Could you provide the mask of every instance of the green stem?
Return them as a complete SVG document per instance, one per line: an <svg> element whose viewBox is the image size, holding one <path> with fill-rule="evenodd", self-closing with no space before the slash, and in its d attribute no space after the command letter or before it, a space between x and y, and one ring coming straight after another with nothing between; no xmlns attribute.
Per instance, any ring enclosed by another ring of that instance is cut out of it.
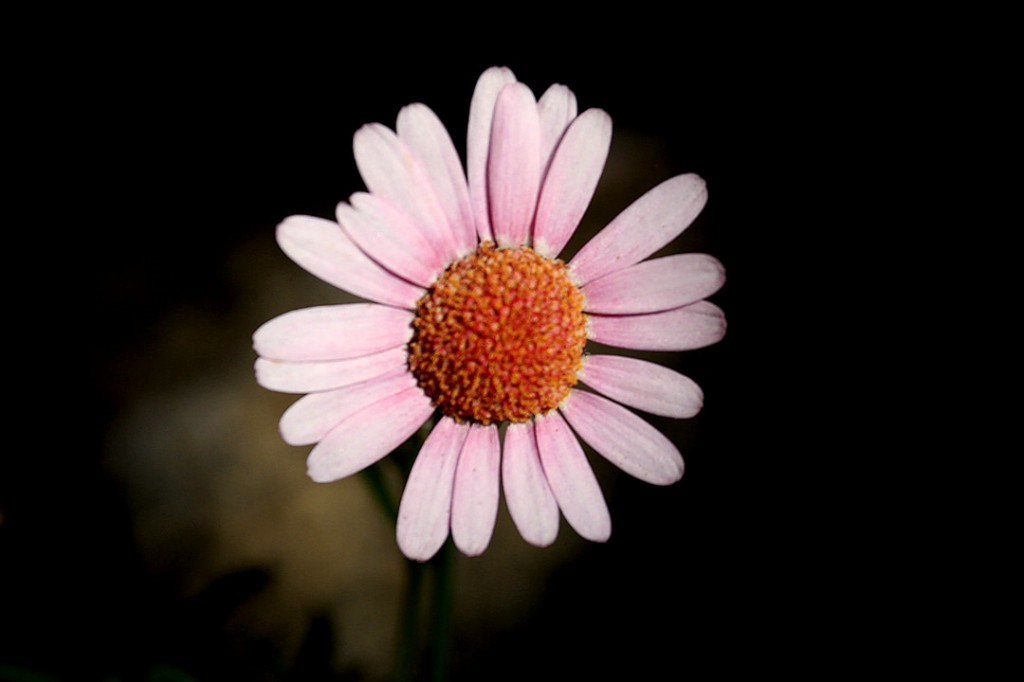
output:
<svg viewBox="0 0 1024 682"><path fill-rule="evenodd" d="M433 559L423 564L408 560L408 580L400 631L394 678L395 682L407 682L417 678L418 661L422 637L419 636L420 614L423 603L423 593L425 589L432 589L430 608L429 634L430 678L433 682L444 682L449 679L453 625L453 574L455 554L453 544L448 540ZM430 588L426 587L427 570L432 572Z"/></svg>
<svg viewBox="0 0 1024 682"><path fill-rule="evenodd" d="M454 552L453 543L449 539L432 561L434 565L434 584L433 615L431 628L432 682L445 682L449 677L451 654L453 601L454 593L453 584Z"/></svg>
<svg viewBox="0 0 1024 682"><path fill-rule="evenodd" d="M391 494L381 470L381 466L379 463L362 470L361 474L367 482L370 488L372 494L382 510L393 524L397 522L398 512L398 506Z"/></svg>
<svg viewBox="0 0 1024 682"><path fill-rule="evenodd" d="M394 677L395 682L407 682L413 679L418 643L418 625L425 565L409 560L407 564L409 568L404 608L401 625Z"/></svg>

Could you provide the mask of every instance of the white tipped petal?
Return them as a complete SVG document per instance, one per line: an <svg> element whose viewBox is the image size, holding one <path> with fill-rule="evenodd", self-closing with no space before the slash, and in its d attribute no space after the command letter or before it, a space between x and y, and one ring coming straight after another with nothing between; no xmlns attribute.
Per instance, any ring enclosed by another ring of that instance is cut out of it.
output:
<svg viewBox="0 0 1024 682"><path fill-rule="evenodd" d="M425 237L405 215L380 198L370 194L357 193L350 197L351 205L341 202L337 208L337 218L345 231L359 247L380 264L392 272L424 288L429 288L443 268L442 262Z"/></svg>
<svg viewBox="0 0 1024 682"><path fill-rule="evenodd" d="M584 358L579 378L593 389L614 400L649 413L674 418L687 418L695 416L703 406L703 392L693 380L666 367L635 358L607 355L589 355Z"/></svg>
<svg viewBox="0 0 1024 682"><path fill-rule="evenodd" d="M666 485L676 482L682 477L684 469L683 460L678 450L665 436L643 419L625 408L599 396L575 389L558 408L581 438L597 452L627 473L643 481L659 485Z"/></svg>
<svg viewBox="0 0 1024 682"><path fill-rule="evenodd" d="M530 230L536 205L540 180L540 125L536 102L530 89L521 83L512 83L504 87L499 96L495 107L487 169L488 192L492 230L497 244L503 247L526 245L530 238Z"/></svg>
<svg viewBox="0 0 1024 682"><path fill-rule="evenodd" d="M339 480L370 466L388 454L413 434L433 413L434 409L429 400L418 387L413 387L365 407L347 418L330 431L311 451L307 460L308 474L315 482L329 482Z"/></svg>
<svg viewBox="0 0 1024 682"><path fill-rule="evenodd" d="M276 235L279 246L291 259L312 274L341 289L376 302L412 309L425 291L395 276L368 257L350 238L337 223L307 216L290 216L278 226Z"/></svg>
<svg viewBox="0 0 1024 682"><path fill-rule="evenodd" d="M574 120L556 148L541 191L536 213L533 236L535 250L550 258L557 256L575 231L592 198L606 161L611 139L612 125L610 117L602 110L590 109Z"/></svg>
<svg viewBox="0 0 1024 682"><path fill-rule="evenodd" d="M559 517L558 505L549 486L539 459L533 425L529 422L510 424L506 429L502 457L502 476L506 502L511 516L522 537L531 544L542 547L550 545L557 536Z"/></svg>
<svg viewBox="0 0 1024 682"><path fill-rule="evenodd" d="M436 252L446 263L455 257L456 247L452 232L435 194L429 177L417 154L391 130L380 124L368 124L356 132L353 145L356 163L369 191L403 212L426 238Z"/></svg>
<svg viewBox="0 0 1024 682"><path fill-rule="evenodd" d="M649 191L628 207L581 249L572 260L569 266L578 284L583 285L599 277L636 264L670 242L687 228L702 210L707 200L707 191L703 179L692 173L669 179Z"/></svg>
<svg viewBox="0 0 1024 682"><path fill-rule="evenodd" d="M376 353L401 346L411 339L413 312L376 304L359 303L306 308L285 313L265 323L253 333L254 350L264 358L296 362L347 359Z"/></svg>
<svg viewBox="0 0 1024 682"><path fill-rule="evenodd" d="M726 329L725 316L721 309L708 301L700 301L694 304L663 312L638 315L610 316L588 314L588 335L594 341L617 347L641 350L666 351L679 351L696 349L716 343L724 337Z"/></svg>
<svg viewBox="0 0 1024 682"><path fill-rule="evenodd" d="M416 381L406 369L400 369L398 373L365 381L360 383L328 391L308 394L295 402L282 415L279 426L283 440L290 445L306 445L320 441L329 431L349 416L365 407L416 385Z"/></svg>
<svg viewBox="0 0 1024 682"><path fill-rule="evenodd" d="M256 381L266 389L287 393L307 393L335 389L399 371L407 365L407 350L402 347L397 347L382 352L345 360L314 362L288 362L258 358L255 364Z"/></svg>
<svg viewBox="0 0 1024 682"><path fill-rule="evenodd" d="M477 82L471 102L467 132L467 179L471 204L478 236L481 241L494 239L491 225L488 195L487 172L491 133L495 104L499 94L504 86L516 80L512 71L504 67L491 67L484 72Z"/></svg>
<svg viewBox="0 0 1024 682"><path fill-rule="evenodd" d="M451 528L453 540L458 548L468 556L477 556L486 549L492 536L497 514L500 489L500 445L497 426L472 425L459 458L455 476L455 487L453 493Z"/></svg>
<svg viewBox="0 0 1024 682"><path fill-rule="evenodd" d="M559 84L552 84L538 100L538 105L541 133L541 155L542 169L547 169L554 151L566 129L577 115L577 101L574 93L566 86Z"/></svg>
<svg viewBox="0 0 1024 682"><path fill-rule="evenodd" d="M422 104L413 104L402 108L397 119L397 134L418 156L426 171L435 195L448 222L456 245L456 258L469 253L476 247L477 237L469 197L466 178L461 161L447 130L431 109Z"/></svg>
<svg viewBox="0 0 1024 682"><path fill-rule="evenodd" d="M444 544L449 532L452 498L456 466L469 429L467 425L458 424L448 417L443 417L434 428L424 443L414 463L404 490L399 508L396 532L397 543L407 558L419 561L428 561Z"/></svg>
<svg viewBox="0 0 1024 682"><path fill-rule="evenodd" d="M610 514L596 478L577 439L557 411L535 418L535 429L540 460L550 487L568 523L581 536L591 541L604 542L610 537L611 529Z"/></svg>
<svg viewBox="0 0 1024 682"><path fill-rule="evenodd" d="M684 306L706 298L716 292L725 283L725 270L718 260L706 254L681 254L645 261L588 282L581 288L586 299L584 309L588 312L607 314L638 314L663 311Z"/></svg>

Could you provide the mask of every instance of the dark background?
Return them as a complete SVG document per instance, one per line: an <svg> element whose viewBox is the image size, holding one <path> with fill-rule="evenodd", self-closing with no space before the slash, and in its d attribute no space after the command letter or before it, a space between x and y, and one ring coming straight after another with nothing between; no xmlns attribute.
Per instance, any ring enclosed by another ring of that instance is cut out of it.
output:
<svg viewBox="0 0 1024 682"><path fill-rule="evenodd" d="M272 642L252 642L224 625L236 610L274 578L271 570L238 571L197 594L184 594L138 549L131 530L134 511L103 462L110 424L128 408L141 372L149 382L213 368L237 337L243 345L262 318L243 319L250 329L214 338L181 365L154 366L145 349L167 330L167 313L187 307L237 320L247 301L234 276L239 250L256 239L272 242L273 228L285 216L300 213L330 217L336 203L362 187L351 156L351 134L366 121L392 125L401 105L425 101L447 125L462 154L469 99L477 76L489 65L507 65L539 95L552 81L572 87L582 107L604 107L619 128L658 140L665 149L669 175L696 171L708 181L710 200L692 244L724 261L729 281L713 300L725 309L731 327L725 340L678 365L704 387L707 405L682 449L689 465L684 481L666 490L624 480L615 488L613 541L587 549L550 575L541 604L521 627L486 638L465 637L454 658L455 679L585 676L647 677L807 667L801 653L834 645L828 612L849 595L828 578L835 556L827 547L838 528L815 510L831 479L803 450L807 413L787 408L790 356L775 351L799 340L787 321L799 304L786 298L793 277L787 245L813 200L801 203L799 183L820 169L801 167L791 135L817 109L782 74L790 61L767 45L738 59L736 42L690 44L657 36L630 49L607 39L570 46L538 38L447 53L441 46L380 37L355 49L350 25L335 38L268 35L228 46L215 34L157 38L142 30L119 40L87 41L31 78L21 75L17 133L19 210L11 230L8 368L16 406L9 417L10 442L0 479L0 663L64 679L134 679L187 673L197 679L358 679L358 670L329 670L330 627L313 620L300 656L282 659Z"/></svg>

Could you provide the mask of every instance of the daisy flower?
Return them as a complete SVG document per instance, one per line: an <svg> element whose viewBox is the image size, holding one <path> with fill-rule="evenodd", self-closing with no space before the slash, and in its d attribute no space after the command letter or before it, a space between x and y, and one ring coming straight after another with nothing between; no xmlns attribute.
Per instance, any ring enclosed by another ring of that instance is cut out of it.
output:
<svg viewBox="0 0 1024 682"><path fill-rule="evenodd" d="M689 226L706 202L705 182L692 173L668 179L631 204L566 263L557 258L578 225L592 197L609 151L612 125L607 113L594 108L577 115L576 96L563 85L552 85L539 99L506 68L494 67L480 76L470 106L465 170L444 126L428 107L415 103L400 110L395 131L379 124L366 125L354 134L354 159L367 188L337 206L336 221L293 215L278 226L276 239L284 252L310 273L369 302L314 307L286 313L262 325L254 334L257 380L269 390L306 394L283 413L279 431L289 445L315 444L308 457L308 473L315 482L337 481L379 461L436 415L437 420L414 462L400 502L396 542L407 557L423 561L433 556L449 535L465 555L481 554L491 541L502 488L510 515L525 541L542 547L555 541L560 515L583 538L604 542L612 532L609 510L579 440L629 474L652 484L669 485L683 476L683 458L670 440L629 408L673 418L693 417L702 407L702 392L692 380L658 364L623 356L584 353L587 340L627 349L680 352L720 341L726 328L722 310L705 300L725 282L722 265L709 255L685 254L645 260Z"/></svg>

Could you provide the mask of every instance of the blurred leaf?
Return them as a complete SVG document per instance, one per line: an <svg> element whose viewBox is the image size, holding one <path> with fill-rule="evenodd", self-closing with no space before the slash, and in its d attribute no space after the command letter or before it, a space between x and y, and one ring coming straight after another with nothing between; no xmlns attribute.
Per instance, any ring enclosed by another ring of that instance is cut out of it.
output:
<svg viewBox="0 0 1024 682"><path fill-rule="evenodd" d="M28 669L0 664L0 682L60 682L58 678Z"/></svg>
<svg viewBox="0 0 1024 682"><path fill-rule="evenodd" d="M146 682L196 682L195 678L179 668L169 665L161 665L151 669L145 678Z"/></svg>

